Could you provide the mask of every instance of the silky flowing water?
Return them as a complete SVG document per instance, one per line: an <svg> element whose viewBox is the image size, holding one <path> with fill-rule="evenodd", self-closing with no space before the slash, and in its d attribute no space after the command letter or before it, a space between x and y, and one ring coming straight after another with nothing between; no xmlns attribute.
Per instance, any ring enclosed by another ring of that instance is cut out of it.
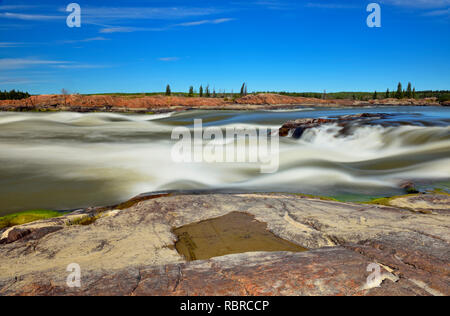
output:
<svg viewBox="0 0 450 316"><path fill-rule="evenodd" d="M132 115L105 113L22 113L0 112L0 216L13 212L32 209L67 210L90 206L114 205L141 193L168 190L211 190L215 192L241 192L245 191L301 193L337 197L348 200L362 200L372 197L390 196L403 193L400 184L411 180L426 187L448 189L450 174L450 109L442 107L375 107L371 108L326 109L301 109L289 111L197 111L152 115ZM194 119L202 119L204 127L219 127L242 126L279 128L285 121L301 118L330 117L367 112L395 114L373 126L355 126L350 133L341 134L339 126L331 124L309 130L300 139L280 138L280 168L275 174L262 174L258 163L227 164L207 163L177 163L171 159L171 150L177 141L171 139L172 129L182 126L193 129Z"/></svg>

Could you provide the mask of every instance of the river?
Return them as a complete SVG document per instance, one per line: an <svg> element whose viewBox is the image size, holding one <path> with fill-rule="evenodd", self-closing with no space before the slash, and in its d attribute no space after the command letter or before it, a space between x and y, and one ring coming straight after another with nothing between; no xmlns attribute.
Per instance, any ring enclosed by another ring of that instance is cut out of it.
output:
<svg viewBox="0 0 450 316"><path fill-rule="evenodd" d="M286 111L196 111L151 115L130 115L107 113L91 113L85 114L61 112L49 113L27 113L0 112L0 215L26 210L39 209L69 210L89 206L113 205L141 193L165 190L208 190L232 192L252 191L304 193L335 197L351 201L401 194L400 183L413 179L420 187L448 189L450 176L450 109L441 107L374 107L370 108L326 109L302 109ZM285 122L292 119L326 117L356 113L390 113L395 115L375 126L358 126L349 135L340 136L338 126L329 125L309 130L300 139L280 138L279 171L269 174L260 173L259 164L177 163L171 159L171 151L176 141L171 139L173 128L182 126L192 128L195 119L202 119L204 127L251 126L261 128L278 128Z"/></svg>

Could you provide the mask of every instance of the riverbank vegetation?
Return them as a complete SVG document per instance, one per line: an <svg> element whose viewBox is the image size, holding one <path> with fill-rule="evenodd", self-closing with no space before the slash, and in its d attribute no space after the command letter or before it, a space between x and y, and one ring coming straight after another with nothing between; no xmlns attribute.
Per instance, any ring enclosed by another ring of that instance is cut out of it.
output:
<svg viewBox="0 0 450 316"><path fill-rule="evenodd" d="M24 99L30 97L30 94L27 92L23 92L14 90L8 91L4 90L6 91L0 91L0 100L19 100Z"/></svg>
<svg viewBox="0 0 450 316"><path fill-rule="evenodd" d="M387 89L384 93L383 91L365 92L332 92L328 93L327 91L321 92L299 92L277 91L256 91L249 93L247 83L243 83L239 92L235 93L233 90L229 91L222 89L210 88L210 85L200 85L198 89L191 85L186 92L173 92L170 85L167 85L165 92L127 93L115 93L91 94L92 95L102 95L135 98L161 95L179 97L202 98L219 98L229 100L234 100L241 97L263 93L279 94L284 96L323 99L331 99L354 100L367 101L371 100L392 98L401 99L416 99L435 98L440 102L450 101L450 90L432 90L416 91L415 87L409 82L406 89L403 88L403 84L399 83L396 89Z"/></svg>
<svg viewBox="0 0 450 316"><path fill-rule="evenodd" d="M5 228L14 226L21 225L39 220L49 219L62 216L64 213L48 210L29 210L31 211L26 211L5 216L0 218L0 230Z"/></svg>

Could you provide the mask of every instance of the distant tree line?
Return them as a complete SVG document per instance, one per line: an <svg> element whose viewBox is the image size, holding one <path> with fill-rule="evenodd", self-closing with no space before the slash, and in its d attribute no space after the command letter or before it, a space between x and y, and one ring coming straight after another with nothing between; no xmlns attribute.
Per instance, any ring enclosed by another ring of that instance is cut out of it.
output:
<svg viewBox="0 0 450 316"><path fill-rule="evenodd" d="M9 91L9 92L5 90L6 91L0 91L0 100L19 100L24 99L30 97L30 95L28 92L24 92L13 90Z"/></svg>
<svg viewBox="0 0 450 316"><path fill-rule="evenodd" d="M391 91L389 88L384 94L377 91L373 92L341 92L329 93L325 92L321 93L317 92L306 92L300 93L292 92L266 91L256 92L259 93L274 93L289 96L310 98L325 99L340 99L355 100L368 101L374 99L394 98L401 99L407 98L412 99L437 98L439 102L450 101L450 90L436 90L418 91L413 87L411 83L408 83L407 88L403 90L403 85L399 83L396 90Z"/></svg>
<svg viewBox="0 0 450 316"><path fill-rule="evenodd" d="M172 92L170 85L167 85L166 88L165 96L182 96L189 97L212 98L223 98L227 99L228 98L234 99L238 97L243 97L248 95L248 87L246 83L242 83L241 90L239 94L234 93L234 91L228 92L225 90L216 90L216 88L211 89L209 84L205 86L201 85L200 86L197 92L193 85L189 87L188 93L176 92L177 93Z"/></svg>

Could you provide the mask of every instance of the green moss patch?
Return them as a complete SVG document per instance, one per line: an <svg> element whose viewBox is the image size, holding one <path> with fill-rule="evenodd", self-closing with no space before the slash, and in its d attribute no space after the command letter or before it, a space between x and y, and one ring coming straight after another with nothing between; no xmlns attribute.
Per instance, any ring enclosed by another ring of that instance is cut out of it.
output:
<svg viewBox="0 0 450 316"><path fill-rule="evenodd" d="M28 223L36 221L41 220L59 217L65 214L64 213L48 210L29 210L31 211L26 211L5 216L0 218L0 229L11 227Z"/></svg>
<svg viewBox="0 0 450 316"><path fill-rule="evenodd" d="M162 194L143 196L137 197L130 200L126 202L120 204L114 207L114 209L122 210L127 209L132 207L136 204L140 202L149 200L156 199L162 197L171 196L170 192L166 194Z"/></svg>
<svg viewBox="0 0 450 316"><path fill-rule="evenodd" d="M97 214L99 215L93 216L80 218L72 221L67 225L70 226L78 226L76 225L83 226L87 226L92 224L102 217L102 214Z"/></svg>

